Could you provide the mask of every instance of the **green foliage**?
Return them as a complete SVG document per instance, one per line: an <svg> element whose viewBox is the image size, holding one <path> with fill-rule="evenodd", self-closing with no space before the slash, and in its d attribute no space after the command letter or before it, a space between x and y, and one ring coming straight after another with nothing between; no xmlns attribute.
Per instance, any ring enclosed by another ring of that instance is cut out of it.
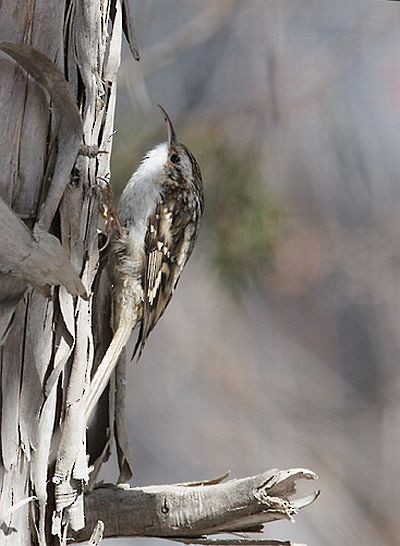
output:
<svg viewBox="0 0 400 546"><path fill-rule="evenodd" d="M282 214L275 198L268 194L263 186L264 181L259 171L259 161L249 149L238 156L237 152L225 146L220 145L215 148L210 149L200 157L205 184L206 200L205 216L202 229L203 237L211 248L211 257L219 272L224 285L235 291L252 279L256 280L272 265L274 250L278 241Z"/></svg>

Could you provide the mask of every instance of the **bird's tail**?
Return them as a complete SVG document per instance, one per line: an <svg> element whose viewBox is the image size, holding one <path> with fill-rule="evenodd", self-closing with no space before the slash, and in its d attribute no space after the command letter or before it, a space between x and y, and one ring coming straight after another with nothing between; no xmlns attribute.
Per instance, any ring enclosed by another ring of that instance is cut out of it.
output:
<svg viewBox="0 0 400 546"><path fill-rule="evenodd" d="M133 300L129 302L125 301L118 315L118 319L117 326L110 344L93 377L86 395L85 408L86 423L106 387L113 372L117 364L120 355L123 349L126 345L132 331L135 327L138 321L138 317L137 306L135 306Z"/></svg>

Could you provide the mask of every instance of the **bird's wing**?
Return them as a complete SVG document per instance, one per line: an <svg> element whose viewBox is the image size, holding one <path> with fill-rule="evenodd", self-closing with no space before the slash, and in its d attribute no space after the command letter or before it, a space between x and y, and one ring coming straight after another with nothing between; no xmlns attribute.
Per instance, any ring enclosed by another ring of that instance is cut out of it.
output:
<svg viewBox="0 0 400 546"><path fill-rule="evenodd" d="M143 351L146 340L167 306L176 287L184 266L192 251L195 241L196 233L192 223L188 223L182 214L179 204L173 199L164 197L159 203L153 213L149 218L145 240L146 264L143 279L143 316L140 330L134 353L139 350L138 359Z"/></svg>

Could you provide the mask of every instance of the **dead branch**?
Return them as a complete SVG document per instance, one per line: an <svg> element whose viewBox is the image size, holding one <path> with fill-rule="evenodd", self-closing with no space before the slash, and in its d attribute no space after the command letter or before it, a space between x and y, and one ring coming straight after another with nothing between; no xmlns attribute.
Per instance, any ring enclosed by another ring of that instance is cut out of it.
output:
<svg viewBox="0 0 400 546"><path fill-rule="evenodd" d="M75 540L80 542L88 539L94 526L100 520L105 522L104 537L136 536L171 537L184 541L205 540L206 535L235 532L261 531L264 524L277 520L286 519L293 521L298 511L312 503L317 498L319 491L304 498L289 500L296 491L296 481L300 479L317 479L317 475L307 469L293 469L281 471L275 469L250 477L209 485L168 485L127 488L112 486L99 487L85 495L86 527L74 535Z"/></svg>

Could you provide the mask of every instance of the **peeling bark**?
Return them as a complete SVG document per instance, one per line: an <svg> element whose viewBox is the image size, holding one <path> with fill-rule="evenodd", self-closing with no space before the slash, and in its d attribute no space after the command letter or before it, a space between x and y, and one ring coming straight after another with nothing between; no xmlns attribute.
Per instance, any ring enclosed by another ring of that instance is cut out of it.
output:
<svg viewBox="0 0 400 546"><path fill-rule="evenodd" d="M97 229L101 192L98 180L108 180L116 93L116 73L119 65L124 11L119 0L88 2L38 0L34 3L19 3L16 10L14 0L4 0L0 5L0 40L4 40L0 61L2 76L0 83L1 167L0 193L1 227L4 234L0 248L0 338L3 344L1 351L1 447L0 544L55 544L65 539L67 529L84 526L83 492L89 479L86 439L86 424L82 419L81 403L102 349L95 351L96 325L92 322L94 300L97 306L96 315L107 314L108 300L86 296L95 292L100 265ZM124 25L134 48L134 38L130 24Z"/></svg>
<svg viewBox="0 0 400 546"><path fill-rule="evenodd" d="M293 520L298 511L312 503L318 497L318 492L301 499L291 500L296 490L296 480L301 479L316 479L316 475L311 471L303 469L293 469L285 471L271 470L255 476L221 483L210 482L203 485L177 485L154 486L139 488L101 487L87 494L85 499L87 519L87 526L73 537L78 541L86 541L98 520L105 522L104 537L127 536L144 536L178 538L197 538L212 534L246 531L262 531L264 524L281 519Z"/></svg>

